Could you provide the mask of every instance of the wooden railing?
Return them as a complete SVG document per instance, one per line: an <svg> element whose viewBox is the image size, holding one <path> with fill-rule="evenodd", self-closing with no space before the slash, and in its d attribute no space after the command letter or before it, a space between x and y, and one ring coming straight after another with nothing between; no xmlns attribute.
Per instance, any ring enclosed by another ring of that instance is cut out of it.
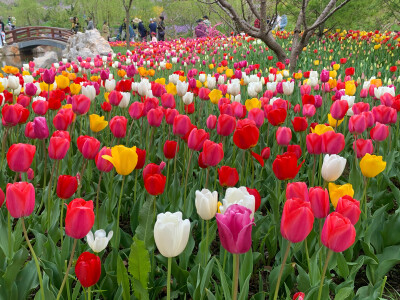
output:
<svg viewBox="0 0 400 300"><path fill-rule="evenodd" d="M5 33L6 37L6 43L9 44L17 43L27 41L45 39L55 40L67 43L69 37L73 34L70 30L63 28L37 26L35 27L23 27L12 30Z"/></svg>

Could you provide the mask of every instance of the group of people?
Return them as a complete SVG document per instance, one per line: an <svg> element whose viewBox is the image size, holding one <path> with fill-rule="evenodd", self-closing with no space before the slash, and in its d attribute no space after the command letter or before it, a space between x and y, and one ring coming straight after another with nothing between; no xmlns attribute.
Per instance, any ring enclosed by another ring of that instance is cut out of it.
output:
<svg viewBox="0 0 400 300"><path fill-rule="evenodd" d="M151 42L164 41L165 39L165 30L164 17L160 15L158 24L155 18L151 18L149 21L148 30L142 20L138 18L134 18L130 23L129 28L129 33L130 41L134 42L137 35L135 31L137 29L139 40L144 42L147 41L147 37L149 36ZM126 18L125 18L119 29L119 33L116 40L124 41L127 37Z"/></svg>
<svg viewBox="0 0 400 300"><path fill-rule="evenodd" d="M208 17L209 16L203 16L203 19L199 19L196 21L197 25L195 28L194 33L196 37L196 38L200 38L208 36L209 28L211 27L211 23Z"/></svg>
<svg viewBox="0 0 400 300"><path fill-rule="evenodd" d="M288 23L287 16L285 15L280 16L279 13L271 25L274 30L279 30L283 31L287 25ZM260 20L258 19L257 18L254 22L254 27L259 28L260 28ZM271 21L271 20L268 16L266 21L267 25L270 25Z"/></svg>
<svg viewBox="0 0 400 300"><path fill-rule="evenodd" d="M5 41L5 31L7 26L7 30L14 30L16 27L16 18L11 16L9 16L7 20L7 25L4 23L2 17L0 17L0 48L4 46L6 42Z"/></svg>

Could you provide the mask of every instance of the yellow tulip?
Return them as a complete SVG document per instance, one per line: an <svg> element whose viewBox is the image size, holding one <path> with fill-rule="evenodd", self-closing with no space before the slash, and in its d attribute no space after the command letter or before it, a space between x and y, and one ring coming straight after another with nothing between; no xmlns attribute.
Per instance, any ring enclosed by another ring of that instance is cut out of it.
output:
<svg viewBox="0 0 400 300"><path fill-rule="evenodd" d="M126 73L126 71L122 69L120 69L120 71L119 69L117 73L118 75L118 76L122 78L125 77Z"/></svg>
<svg viewBox="0 0 400 300"><path fill-rule="evenodd" d="M321 135L325 133L326 132L330 131L334 131L334 130L331 126L327 126L324 124L319 124L314 127L316 128L312 128L311 126L312 133L317 133L315 134Z"/></svg>
<svg viewBox="0 0 400 300"><path fill-rule="evenodd" d="M178 94L177 93L177 90L175 85L171 82L167 85L166 84L166 89L167 93L174 95Z"/></svg>
<svg viewBox="0 0 400 300"><path fill-rule="evenodd" d="M232 77L234 73L232 69L227 69L225 72L226 76L229 78L231 78Z"/></svg>
<svg viewBox="0 0 400 300"><path fill-rule="evenodd" d="M97 76L91 76L90 79L92 82L97 82L99 79L99 77Z"/></svg>
<svg viewBox="0 0 400 300"><path fill-rule="evenodd" d="M351 197L355 196L354 195L354 191L352 185L349 183L342 185L337 185L331 182L330 182L328 186L329 194L331 202L335 209L336 209L337 204L339 199L344 196L347 195Z"/></svg>
<svg viewBox="0 0 400 300"><path fill-rule="evenodd" d="M214 69L214 64L209 64L208 68L209 66L209 69L212 69L210 70Z"/></svg>
<svg viewBox="0 0 400 300"><path fill-rule="evenodd" d="M179 80L183 82L187 81L186 80L186 76L179 76Z"/></svg>
<svg viewBox="0 0 400 300"><path fill-rule="evenodd" d="M337 127L343 122L344 118L340 120L338 120L334 119L330 113L328 115L328 121L330 126L333 127Z"/></svg>
<svg viewBox="0 0 400 300"><path fill-rule="evenodd" d="M340 66L340 64L335 64L334 63L333 68L335 71L339 70Z"/></svg>
<svg viewBox="0 0 400 300"><path fill-rule="evenodd" d="M107 160L112 163L116 170L118 174L123 175L129 175L135 168L137 164L138 158L136 151L136 147L129 148L122 145L118 145L111 148L111 156L107 155L103 155L102 158Z"/></svg>
<svg viewBox="0 0 400 300"><path fill-rule="evenodd" d="M158 78L154 81L157 83L161 84L165 86L165 78Z"/></svg>
<svg viewBox="0 0 400 300"><path fill-rule="evenodd" d="M245 105L248 112L249 111L254 108L261 108L261 101L260 101L256 98L251 98L253 99L249 99L245 101Z"/></svg>
<svg viewBox="0 0 400 300"><path fill-rule="evenodd" d="M151 69L149 71L148 69L148 74L151 78L152 77L155 75L155 70Z"/></svg>
<svg viewBox="0 0 400 300"><path fill-rule="evenodd" d="M360 162L360 166L362 174L366 177L371 178L376 176L385 170L386 166L386 162L382 160L382 156L370 155L372 154L366 153L364 157L362 158Z"/></svg>
<svg viewBox="0 0 400 300"><path fill-rule="evenodd" d="M221 91L217 89L213 89L209 94L210 101L214 104L218 104L219 101L222 97L222 93Z"/></svg>
<svg viewBox="0 0 400 300"><path fill-rule="evenodd" d="M81 89L81 85L79 84L72 83L70 86L70 91L72 95L76 95L79 94L79 93Z"/></svg>
<svg viewBox="0 0 400 300"><path fill-rule="evenodd" d="M333 78L336 78L337 76L337 71L333 70L334 71L329 71L329 76Z"/></svg>
<svg viewBox="0 0 400 300"><path fill-rule="evenodd" d="M106 92L104 93L104 97L107 103L108 101L109 103L109 97L108 99L110 92Z"/></svg>
<svg viewBox="0 0 400 300"><path fill-rule="evenodd" d="M345 84L345 91L346 95L353 96L356 92L356 87L354 83L354 81L347 81Z"/></svg>
<svg viewBox="0 0 400 300"><path fill-rule="evenodd" d="M60 89L64 89L69 86L70 81L68 77L61 75L57 76L56 75L55 79L57 86Z"/></svg>
<svg viewBox="0 0 400 300"><path fill-rule="evenodd" d="M25 76L26 75L30 75L30 72L28 71L23 71L22 75Z"/></svg>
<svg viewBox="0 0 400 300"><path fill-rule="evenodd" d="M93 132L98 132L104 129L108 124L108 122L104 120L104 116L100 116L96 114L91 114L90 116L89 114L90 128Z"/></svg>
<svg viewBox="0 0 400 300"><path fill-rule="evenodd" d="M43 81L41 82L40 83L40 88L42 91L53 90L53 84L50 84L50 88L49 89L49 85Z"/></svg>
<svg viewBox="0 0 400 300"><path fill-rule="evenodd" d="M201 88L203 86L201 82L198 80L196 80L196 86L197 88Z"/></svg>
<svg viewBox="0 0 400 300"><path fill-rule="evenodd" d="M77 76L76 75L75 73L68 73L67 75L69 79L73 81L74 80L75 80Z"/></svg>
<svg viewBox="0 0 400 300"><path fill-rule="evenodd" d="M297 81L298 80L302 78L302 73L294 73L294 77Z"/></svg>
<svg viewBox="0 0 400 300"><path fill-rule="evenodd" d="M314 65L317 66L319 65L319 60L314 60Z"/></svg>
<svg viewBox="0 0 400 300"><path fill-rule="evenodd" d="M0 92L1 94L4 90L5 89L1 82L0 83Z"/></svg>

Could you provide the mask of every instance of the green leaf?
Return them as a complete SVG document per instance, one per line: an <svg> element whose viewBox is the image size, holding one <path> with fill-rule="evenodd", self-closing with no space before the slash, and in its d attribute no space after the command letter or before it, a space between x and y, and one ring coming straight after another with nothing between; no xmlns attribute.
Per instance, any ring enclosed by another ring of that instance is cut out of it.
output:
<svg viewBox="0 0 400 300"><path fill-rule="evenodd" d="M337 260L337 262L339 273L340 276L346 279L347 278L349 274L349 269L346 260L341 252L336 254Z"/></svg>
<svg viewBox="0 0 400 300"><path fill-rule="evenodd" d="M139 281L134 278L133 277L132 282L133 288L135 295L138 299L144 300L148 300L149 298L149 296L147 288L144 288L140 281Z"/></svg>
<svg viewBox="0 0 400 300"><path fill-rule="evenodd" d="M249 274L247 278L243 284L242 286L241 284L240 294L238 298L240 300L244 300L248 298L249 289L249 285L250 279L252 274Z"/></svg>
<svg viewBox="0 0 400 300"><path fill-rule="evenodd" d="M118 285L122 285L123 292L122 293L123 300L129 300L130 298L130 289L129 282L128 273L123 262L123 261L119 255L117 257L117 281Z"/></svg>
<svg viewBox="0 0 400 300"><path fill-rule="evenodd" d="M218 274L220 278L220 280L222 287L224 295L224 299L226 300L230 300L232 297L230 290L230 286L228 286L228 285L225 273L223 269L218 260L216 260L219 272Z"/></svg>
<svg viewBox="0 0 400 300"><path fill-rule="evenodd" d="M146 201L143 206L140 210L139 219L139 224L135 232L137 236L140 240L144 241L147 250L151 251L154 247L154 237L153 233L154 221L154 198Z"/></svg>
<svg viewBox="0 0 400 300"><path fill-rule="evenodd" d="M25 266L21 272L17 273L18 275L15 282L17 283L18 289L19 298L22 299L28 298L27 297L30 291L38 286L39 284L35 263L32 259Z"/></svg>
<svg viewBox="0 0 400 300"><path fill-rule="evenodd" d="M215 258L212 258L207 265L203 273L202 274L200 286L201 297L205 296L204 295L204 292L207 288L209 284L212 271L214 264Z"/></svg>
<svg viewBox="0 0 400 300"><path fill-rule="evenodd" d="M208 300L212 300L217 299L215 297L210 290L206 289L206 293L208 298Z"/></svg>
<svg viewBox="0 0 400 300"><path fill-rule="evenodd" d="M132 277L140 282L142 289L147 290L148 285L149 273L151 270L150 259L149 254L145 246L144 242L140 240L135 236L134 236L129 258L128 270ZM134 289L135 296L140 299L139 292L135 289L135 285L133 285Z"/></svg>
<svg viewBox="0 0 400 300"><path fill-rule="evenodd" d="M249 251L245 253L241 263L240 266L240 272L239 277L240 289L241 291L244 287L244 284L248 277L248 276L252 274L253 270L253 254L251 248Z"/></svg>
<svg viewBox="0 0 400 300"><path fill-rule="evenodd" d="M342 300L351 299L349 298L353 296L353 287L344 287L346 288L341 288L335 296L334 300Z"/></svg>
<svg viewBox="0 0 400 300"><path fill-rule="evenodd" d="M20 248L14 255L12 261L8 264L7 268L3 277L7 285L11 285L15 280L20 270L25 263L28 257L28 251L24 248Z"/></svg>

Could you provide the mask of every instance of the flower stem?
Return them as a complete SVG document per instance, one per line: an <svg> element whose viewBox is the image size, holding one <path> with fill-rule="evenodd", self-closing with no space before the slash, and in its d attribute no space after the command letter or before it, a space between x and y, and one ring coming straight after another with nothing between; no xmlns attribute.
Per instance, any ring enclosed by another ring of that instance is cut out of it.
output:
<svg viewBox="0 0 400 300"><path fill-rule="evenodd" d="M39 280L40 289L40 293L42 298L42 300L46 299L45 298L43 286L43 282L40 267L38 259L28 237L24 221L24 218L21 218L22 227L24 236L29 248L35 263Z"/></svg>
<svg viewBox="0 0 400 300"><path fill-rule="evenodd" d="M117 217L116 232L115 247L117 248L119 244L120 238L120 234L119 221L120 217L121 201L123 193L124 184L125 178L127 176L123 176L122 182L119 199L118 206Z"/></svg>
<svg viewBox="0 0 400 300"><path fill-rule="evenodd" d="M91 300L91 287L88 287L88 300Z"/></svg>
<svg viewBox="0 0 400 300"><path fill-rule="evenodd" d="M47 172L46 174L47 160L46 148L45 141L43 138L42 143L43 148L44 162L44 169L43 167L44 176L43 189L46 185L46 178Z"/></svg>
<svg viewBox="0 0 400 300"><path fill-rule="evenodd" d="M62 249L63 241L63 217L64 203L64 199L60 199L63 201L61 201L60 216L60 239L61 247Z"/></svg>
<svg viewBox="0 0 400 300"><path fill-rule="evenodd" d="M99 196L101 181L103 172L100 172L99 180L97 188L96 197L96 217L97 229L100 229L100 225L99 210Z"/></svg>
<svg viewBox="0 0 400 300"><path fill-rule="evenodd" d="M233 254L233 274L232 293L232 300L236 300L237 299L238 289L238 284L239 266L239 254Z"/></svg>
<svg viewBox="0 0 400 300"><path fill-rule="evenodd" d="M207 188L209 176L209 167L207 167L206 176L205 187L203 188Z"/></svg>
<svg viewBox="0 0 400 300"><path fill-rule="evenodd" d="M289 242L286 249L283 260L282 261L281 267L277 281L276 285L275 290L274 298L272 299L276 300L278 296L279 288L281 279L284 269L286 262L287 259L290 251L291 243L292 242Z"/></svg>
<svg viewBox="0 0 400 300"><path fill-rule="evenodd" d="M317 299L320 300L322 295L322 291L325 277L325 275L328 265L330 259L333 253L333 251L331 250L329 250L325 263L323 270L323 271L319 288L318 297Z"/></svg>
<svg viewBox="0 0 400 300"><path fill-rule="evenodd" d="M172 299L170 297L171 290L170 292L171 287L170 289L171 279L171 269L172 257L168 257L168 262L167 279L167 300L168 300Z"/></svg>
<svg viewBox="0 0 400 300"><path fill-rule="evenodd" d="M66 272L64 277L59 291L57 296L56 300L59 300L61 296L64 286L68 277L70 268L71 268L74 255L76 246L77 244L78 239L74 239L74 241L72 249L70 258Z"/></svg>
<svg viewBox="0 0 400 300"><path fill-rule="evenodd" d="M191 161L194 151L191 151L188 162L187 166L187 170L185 179L184 194L184 201L183 208L186 214L186 207L187 185L188 176L191 163Z"/></svg>
<svg viewBox="0 0 400 300"><path fill-rule="evenodd" d="M47 203L47 231L51 230L50 229L50 221L51 207L51 203L52 185L52 181L55 170L55 169L57 162L54 162L53 164L51 173L49 181Z"/></svg>
<svg viewBox="0 0 400 300"><path fill-rule="evenodd" d="M311 276L311 271L310 262L309 253L307 241L307 237L304 241L305 250L307 262L308 270L308 271Z"/></svg>

